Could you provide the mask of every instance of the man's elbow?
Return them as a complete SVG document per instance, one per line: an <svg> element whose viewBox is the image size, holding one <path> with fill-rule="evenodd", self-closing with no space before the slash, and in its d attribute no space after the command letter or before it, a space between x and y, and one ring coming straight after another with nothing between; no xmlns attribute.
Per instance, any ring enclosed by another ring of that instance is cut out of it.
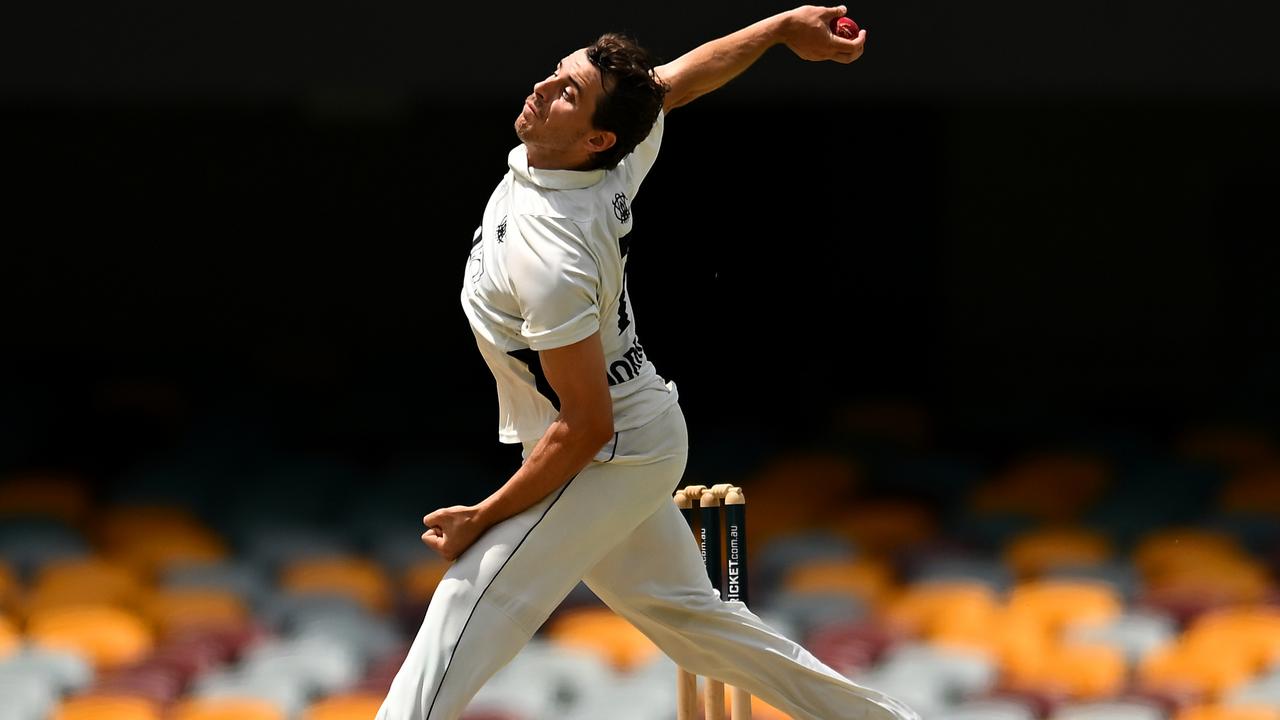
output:
<svg viewBox="0 0 1280 720"><path fill-rule="evenodd" d="M596 448L613 439L614 433L613 415L610 407L608 411L600 410L577 412L562 412L561 417L571 432L581 438L583 443Z"/></svg>
<svg viewBox="0 0 1280 720"><path fill-rule="evenodd" d="M591 423L591 434L593 445L602 445L612 440L615 433L612 414L611 412L594 419Z"/></svg>

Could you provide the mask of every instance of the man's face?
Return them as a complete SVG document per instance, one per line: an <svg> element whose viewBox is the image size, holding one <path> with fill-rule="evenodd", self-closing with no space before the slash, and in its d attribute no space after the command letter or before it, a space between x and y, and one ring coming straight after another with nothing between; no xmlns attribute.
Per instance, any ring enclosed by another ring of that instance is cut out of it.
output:
<svg viewBox="0 0 1280 720"><path fill-rule="evenodd" d="M548 77L536 83L515 123L515 129L523 144L543 154L576 156L581 153L586 157L600 149L592 145L592 136L598 134L591 121L598 100L604 93L601 74L588 58L585 49L580 49L560 61Z"/></svg>

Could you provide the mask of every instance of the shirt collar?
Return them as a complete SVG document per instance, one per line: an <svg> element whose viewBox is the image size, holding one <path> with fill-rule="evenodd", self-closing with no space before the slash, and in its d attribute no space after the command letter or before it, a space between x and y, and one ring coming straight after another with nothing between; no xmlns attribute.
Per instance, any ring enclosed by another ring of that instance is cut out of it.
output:
<svg viewBox="0 0 1280 720"><path fill-rule="evenodd" d="M602 169L584 171L539 169L528 166L527 151L525 145L519 145L509 153L508 164L517 175L537 186L547 189L560 190L582 189L597 184L604 176L606 171Z"/></svg>

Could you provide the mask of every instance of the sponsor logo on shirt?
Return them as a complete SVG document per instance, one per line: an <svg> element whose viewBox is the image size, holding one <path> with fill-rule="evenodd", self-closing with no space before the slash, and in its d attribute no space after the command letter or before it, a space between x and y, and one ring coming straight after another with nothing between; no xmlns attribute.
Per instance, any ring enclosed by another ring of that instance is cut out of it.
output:
<svg viewBox="0 0 1280 720"><path fill-rule="evenodd" d="M633 340L631 348L624 352L621 358L611 363L608 370L608 383L610 387L637 378L646 361L644 350L637 340Z"/></svg>
<svg viewBox="0 0 1280 720"><path fill-rule="evenodd" d="M613 203L613 207L615 215L619 221L625 223L630 219L631 215L625 194L623 193L618 193L614 196Z"/></svg>

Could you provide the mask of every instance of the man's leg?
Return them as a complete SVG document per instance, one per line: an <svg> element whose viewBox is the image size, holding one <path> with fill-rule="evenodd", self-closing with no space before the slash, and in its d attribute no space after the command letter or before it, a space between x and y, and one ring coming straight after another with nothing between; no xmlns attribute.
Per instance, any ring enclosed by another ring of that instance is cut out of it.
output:
<svg viewBox="0 0 1280 720"><path fill-rule="evenodd" d="M436 590L420 630L377 715L377 720L452 720L459 717L472 697L495 672L511 660L592 565L664 504L671 504L670 495L684 470L686 445L682 422L665 450L639 464L592 463L561 489L528 510L491 528L454 563ZM620 438L625 446L628 432Z"/></svg>
<svg viewBox="0 0 1280 720"><path fill-rule="evenodd" d="M739 602L723 602L709 581L696 544L680 511L669 500L585 575L585 582L606 604L637 627L684 669L746 690L800 720L919 720L919 716L901 703L878 692L852 683L794 642L777 633Z"/></svg>

